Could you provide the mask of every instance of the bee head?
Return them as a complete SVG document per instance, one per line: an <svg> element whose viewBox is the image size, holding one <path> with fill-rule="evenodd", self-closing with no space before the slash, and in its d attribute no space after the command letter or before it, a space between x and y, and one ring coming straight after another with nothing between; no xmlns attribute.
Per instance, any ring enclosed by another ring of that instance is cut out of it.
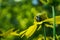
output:
<svg viewBox="0 0 60 40"><path fill-rule="evenodd" d="M39 22L43 20L39 14L37 17L36 15L36 21Z"/></svg>
<svg viewBox="0 0 60 40"><path fill-rule="evenodd" d="M41 14L43 15L37 15L35 18L36 22L40 22L46 19L47 19L47 18L46 14Z"/></svg>

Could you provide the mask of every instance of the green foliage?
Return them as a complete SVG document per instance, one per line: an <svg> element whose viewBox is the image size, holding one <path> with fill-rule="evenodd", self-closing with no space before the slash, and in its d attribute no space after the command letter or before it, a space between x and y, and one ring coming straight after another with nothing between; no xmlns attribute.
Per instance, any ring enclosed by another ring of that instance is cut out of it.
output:
<svg viewBox="0 0 60 40"><path fill-rule="evenodd" d="M43 13L46 12L49 18L52 18L52 11L51 11L51 5L52 3L54 4L53 1L58 4L57 5L55 5L55 10L56 10L56 16L60 15L60 10L59 9L60 8L60 0L57 0L55 1L55 0L53 0L51 1L51 0L49 0L46 2L44 0L38 0L39 1L39 4L37 6L35 6L32 4L32 0L23 0L19 2L16 2L14 0L12 1L12 0L0 0L0 30L2 33L0 33L1 36L1 38L0 38L1 40L17 40L18 39L18 40L37 40L38 39L38 40L43 38L43 34L41 34L41 36L40 36L40 33L42 30L40 32L38 32L40 30L40 28L38 28L38 31L36 31L36 28L35 27L32 27L30 28L30 26L34 25L34 22L35 21L34 18L38 13L41 14ZM29 37L31 36L32 37L27 39L25 36L24 37L22 36L22 38L20 37L20 35L19 36L13 35L14 33L17 34L17 35L20 34L23 31L23 33L22 34L24 34L25 31L24 30L26 30L27 29L28 31L26 32L26 36ZM39 35L35 36L33 32L37 32L36 34L39 34ZM11 35L8 35L11 32L12 34ZM4 34L4 36L2 37L2 35L1 34ZM57 23L60 21L58 20ZM13 28L13 30L10 30L11 29ZM27 34L28 32L30 35ZM33 31L30 31L30 30L33 30ZM6 35L8 35L7 37ZM31 36L32 34L33 36ZM38 38L41 37L41 38ZM16 32L18 32L16 33ZM49 26L49 25L48 25ZM50 26L51 27L51 26ZM34 28L35 28L35 29ZM10 30L10 31L9 31ZM29 33L30 32L30 33ZM31 34L30 33L31 33ZM48 40L48 39L47 40Z"/></svg>

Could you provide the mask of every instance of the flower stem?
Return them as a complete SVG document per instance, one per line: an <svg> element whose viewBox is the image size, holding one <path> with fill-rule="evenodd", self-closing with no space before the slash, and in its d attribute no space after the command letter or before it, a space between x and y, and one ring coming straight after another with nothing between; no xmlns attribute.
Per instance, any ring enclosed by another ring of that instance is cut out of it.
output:
<svg viewBox="0 0 60 40"><path fill-rule="evenodd" d="M52 6L52 10L53 16L53 40L55 40L56 36L55 34L56 34L55 30L56 26L56 20L55 15L54 6Z"/></svg>

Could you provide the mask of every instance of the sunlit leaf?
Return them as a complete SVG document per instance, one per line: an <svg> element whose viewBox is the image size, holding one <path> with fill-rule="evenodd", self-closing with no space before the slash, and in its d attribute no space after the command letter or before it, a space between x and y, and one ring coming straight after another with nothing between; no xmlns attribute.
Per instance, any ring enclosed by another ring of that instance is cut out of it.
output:
<svg viewBox="0 0 60 40"><path fill-rule="evenodd" d="M27 38L31 37L31 35L33 35L33 33L36 31L37 27L36 25L32 25L32 26L30 26L29 28L24 31L21 32L20 35L23 34L23 36L25 35ZM24 32L25 32L25 33ZM24 33L24 34L23 34Z"/></svg>
<svg viewBox="0 0 60 40"><path fill-rule="evenodd" d="M19 36L20 36L24 34L27 30L25 30L21 32L20 31Z"/></svg>
<svg viewBox="0 0 60 40"><path fill-rule="evenodd" d="M16 32L20 30L16 30L16 31L9 33L11 34L9 35L18 36L20 35Z"/></svg>
<svg viewBox="0 0 60 40"><path fill-rule="evenodd" d="M28 38L36 31L37 27L37 25L34 25L28 28L26 33L25 34L27 37Z"/></svg>

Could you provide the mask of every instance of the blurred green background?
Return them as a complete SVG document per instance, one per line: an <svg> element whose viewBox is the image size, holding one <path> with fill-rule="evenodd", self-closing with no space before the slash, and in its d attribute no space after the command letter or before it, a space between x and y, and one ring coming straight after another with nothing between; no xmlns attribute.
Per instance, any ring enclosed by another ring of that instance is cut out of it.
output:
<svg viewBox="0 0 60 40"><path fill-rule="evenodd" d="M51 6L53 5L55 8L56 16L60 15L60 0L52 0L54 2L52 3L44 4L41 2L39 1L41 0L0 0L0 30L1 30L5 32L10 29L13 28L15 28L15 30L19 29L20 31L19 32L26 29L30 26L33 25L34 21L34 16L37 15L37 14L42 12L45 11L48 13L48 17L52 17L52 11ZM19 38L21 37L16 37L10 36L8 37L0 39L3 40L28 40L24 38L24 39ZM43 0L45 1L47 0ZM34 38L33 40L35 40ZM32 40L32 39L31 38L31 40ZM50 1L50 0L49 0L49 1Z"/></svg>

